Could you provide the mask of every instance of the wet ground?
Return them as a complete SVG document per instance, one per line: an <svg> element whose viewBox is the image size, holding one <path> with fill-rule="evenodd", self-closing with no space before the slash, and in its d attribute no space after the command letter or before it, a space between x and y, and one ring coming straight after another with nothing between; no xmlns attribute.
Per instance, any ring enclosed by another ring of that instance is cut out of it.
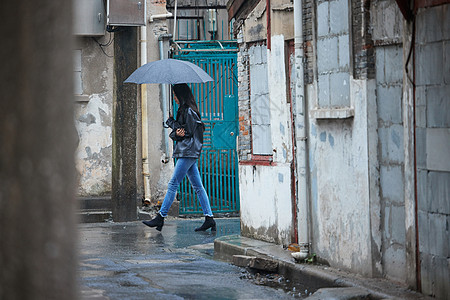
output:
<svg viewBox="0 0 450 300"><path fill-rule="evenodd" d="M82 295L82 299L293 299L292 293L285 293L281 287L272 288L264 285L264 279L275 275L266 274L262 275L251 274L246 270L213 258L213 242L215 238L226 235L239 234L240 226L238 217L228 219L217 219L217 232L194 232L195 228L201 225L203 220L197 219L187 219L167 220L161 233L140 223L142 222L79 224L80 252L80 265L79 269ZM286 279L273 277L272 282L281 282Z"/></svg>

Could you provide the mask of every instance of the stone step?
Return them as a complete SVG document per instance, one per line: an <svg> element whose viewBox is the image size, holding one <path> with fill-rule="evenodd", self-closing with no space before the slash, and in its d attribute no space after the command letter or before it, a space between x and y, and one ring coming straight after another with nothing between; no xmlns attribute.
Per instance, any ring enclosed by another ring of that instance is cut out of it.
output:
<svg viewBox="0 0 450 300"><path fill-rule="evenodd" d="M112 213L111 211L101 210L83 210L78 213L79 222L82 223L96 223L105 222L111 220L112 220Z"/></svg>
<svg viewBox="0 0 450 300"><path fill-rule="evenodd" d="M112 209L112 205L111 196L104 196L100 197L80 197L79 200L79 209L84 210L106 210L110 211Z"/></svg>

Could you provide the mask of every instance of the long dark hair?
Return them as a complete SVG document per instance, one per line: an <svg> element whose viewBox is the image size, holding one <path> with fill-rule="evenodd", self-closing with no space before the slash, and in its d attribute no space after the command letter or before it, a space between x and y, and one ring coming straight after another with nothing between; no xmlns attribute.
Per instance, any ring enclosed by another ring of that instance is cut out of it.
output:
<svg viewBox="0 0 450 300"><path fill-rule="evenodd" d="M195 99L189 86L185 83L183 83L179 84L173 85L173 90L180 103L180 108L179 106L178 112L183 111L189 107L196 112L199 118L201 119L201 115L197 106Z"/></svg>

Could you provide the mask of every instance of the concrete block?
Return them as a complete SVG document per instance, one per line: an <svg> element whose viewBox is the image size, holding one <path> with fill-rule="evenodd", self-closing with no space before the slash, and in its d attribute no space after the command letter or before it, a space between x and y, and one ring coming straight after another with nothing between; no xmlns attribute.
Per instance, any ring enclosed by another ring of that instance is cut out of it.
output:
<svg viewBox="0 0 450 300"><path fill-rule="evenodd" d="M232 263L237 266L242 267L249 267L252 261L254 261L256 257L255 256L239 255L233 255L232 259Z"/></svg>
<svg viewBox="0 0 450 300"><path fill-rule="evenodd" d="M386 202L384 210L384 229L383 233L385 240L389 241L391 238L390 226L391 212L391 208L390 201L388 200L383 200Z"/></svg>
<svg viewBox="0 0 450 300"><path fill-rule="evenodd" d="M446 257L434 257L433 262L434 287L434 294L436 299L449 299L450 295L450 285L448 284L448 280L450 277L450 259Z"/></svg>
<svg viewBox="0 0 450 300"><path fill-rule="evenodd" d="M317 62L318 70L319 74L323 74L338 69L338 40L336 36L331 38L327 38L321 39L317 41Z"/></svg>
<svg viewBox="0 0 450 300"><path fill-rule="evenodd" d="M433 263L433 257L427 253L422 250L420 255L421 267L421 275L422 293L431 295L432 293L434 283L433 280L434 276Z"/></svg>
<svg viewBox="0 0 450 300"><path fill-rule="evenodd" d="M319 107L329 107L330 105L330 93L329 80L329 76L330 75L327 74L323 75L319 75L318 78L318 92L319 96L318 101Z"/></svg>
<svg viewBox="0 0 450 300"><path fill-rule="evenodd" d="M417 189L418 209L424 211L429 211L431 208L430 201L428 201L428 194L429 190L428 185L428 171L426 170L418 170L417 181Z"/></svg>
<svg viewBox="0 0 450 300"><path fill-rule="evenodd" d="M417 65L416 74L416 85L431 85L435 84L437 85L442 83L444 74L443 73L444 64L443 57L443 43L432 43L417 47L416 61Z"/></svg>
<svg viewBox="0 0 450 300"><path fill-rule="evenodd" d="M426 95L427 87L425 86L417 86L416 89L416 106L426 106ZM427 127L425 126L424 126L422 127Z"/></svg>
<svg viewBox="0 0 450 300"><path fill-rule="evenodd" d="M346 107L350 106L350 77L349 73L344 72L342 73L334 73L330 74L330 101L332 107Z"/></svg>
<svg viewBox="0 0 450 300"><path fill-rule="evenodd" d="M377 1L371 4L371 26L373 27L372 36L373 40L383 40L387 41L395 39L396 40L401 40L403 25L403 19L402 15L398 6L395 2L389 1Z"/></svg>
<svg viewBox="0 0 450 300"><path fill-rule="evenodd" d="M251 261L249 267L252 268L269 272L276 272L278 268L278 263L277 261L262 257L256 257L255 259Z"/></svg>
<svg viewBox="0 0 450 300"><path fill-rule="evenodd" d="M260 95L257 94L252 97L251 102L251 108L252 124L269 124L270 122L270 111L269 96L268 94Z"/></svg>
<svg viewBox="0 0 450 300"><path fill-rule="evenodd" d="M438 256L445 257L449 256L448 241L447 243L448 237L448 232L446 229L446 222L447 220L446 215L438 214L428 214L430 228L428 233L430 246L429 247L429 253Z"/></svg>
<svg viewBox="0 0 450 300"><path fill-rule="evenodd" d="M251 65L250 67L251 95L259 95L268 94L268 80L267 65L265 64L258 64L256 65Z"/></svg>
<svg viewBox="0 0 450 300"><path fill-rule="evenodd" d="M420 169L426 169L426 162L427 158L426 147L426 129L424 128L416 128L416 149L417 167Z"/></svg>
<svg viewBox="0 0 450 300"><path fill-rule="evenodd" d="M251 67L253 65L260 64L263 62L262 57L262 46L251 46L248 50L249 60L250 58L250 63Z"/></svg>
<svg viewBox="0 0 450 300"><path fill-rule="evenodd" d="M427 127L443 127L450 128L450 85L442 86L428 87L426 93L426 99L427 103L426 107L427 115Z"/></svg>
<svg viewBox="0 0 450 300"><path fill-rule="evenodd" d="M430 238L429 234L430 230L429 231L430 226L429 224L428 213L420 210L418 212L418 216L419 238L419 248L421 252L425 253L429 253L430 251L430 243L429 238Z"/></svg>
<svg viewBox="0 0 450 300"><path fill-rule="evenodd" d="M383 254L383 259L384 271L389 278L395 278L400 279L406 278L406 266L405 268L406 260L406 253L404 248L397 245L388 245L386 249Z"/></svg>
<svg viewBox="0 0 450 300"><path fill-rule="evenodd" d="M339 63L339 67L341 71L348 71L349 67L349 59L350 55L349 46L349 35L347 34L338 37L338 48L339 54L338 52Z"/></svg>
<svg viewBox="0 0 450 300"><path fill-rule="evenodd" d="M403 163L404 161L404 135L403 131L404 129L402 125L398 125L394 124L389 127L388 132L388 137L387 135L388 141L388 157L391 162Z"/></svg>
<svg viewBox="0 0 450 300"><path fill-rule="evenodd" d="M380 181L382 192L383 198L387 198L393 203L399 205L403 203L404 199L404 193L403 174L401 166L396 166L393 165L389 166L380 166Z"/></svg>
<svg viewBox="0 0 450 300"><path fill-rule="evenodd" d="M346 0L339 0L335 1L331 1L329 4L330 20L330 33L334 34L349 33L349 20L348 16L349 16L348 10L349 2Z"/></svg>
<svg viewBox="0 0 450 300"><path fill-rule="evenodd" d="M401 124L402 122L402 86L382 86L378 85L377 88L378 117L381 121L390 123Z"/></svg>
<svg viewBox="0 0 450 300"><path fill-rule="evenodd" d="M443 43L444 51L444 83L448 85L450 84L450 41L446 41ZM447 22L450 23L450 21Z"/></svg>
<svg viewBox="0 0 450 300"><path fill-rule="evenodd" d="M321 300L325 299L342 300L361 300L370 299L370 292L366 290L358 288L352 287L342 287L338 288L322 288L317 291L311 296L305 299L312 300Z"/></svg>
<svg viewBox="0 0 450 300"><path fill-rule="evenodd" d="M388 132L388 128L387 128L382 127L378 128L378 134L379 144L381 148L381 161L385 161L388 160L388 141L387 136Z"/></svg>
<svg viewBox="0 0 450 300"><path fill-rule="evenodd" d="M426 128L426 168L429 170L441 171L450 172L450 128Z"/></svg>
<svg viewBox="0 0 450 300"><path fill-rule="evenodd" d="M325 36L329 34L329 6L328 1L320 3L317 7L317 23L318 33L317 31L318 37L320 37Z"/></svg>
<svg viewBox="0 0 450 300"><path fill-rule="evenodd" d="M385 69L386 83L402 83L403 77L403 48L399 45L395 45L393 46L385 47Z"/></svg>
<svg viewBox="0 0 450 300"><path fill-rule="evenodd" d="M426 108L426 106L416 106L416 125L419 127L426 127L426 121L427 123L426 117L427 113Z"/></svg>
<svg viewBox="0 0 450 300"><path fill-rule="evenodd" d="M437 41L441 41L443 37L442 32L443 19L443 14L441 9L428 8L419 11L416 17L417 35L417 43L424 44Z"/></svg>
<svg viewBox="0 0 450 300"><path fill-rule="evenodd" d="M426 181L427 185L427 197L428 207L430 212L435 213L450 215L450 173L446 172L427 172L428 174Z"/></svg>
<svg viewBox="0 0 450 300"><path fill-rule="evenodd" d="M404 206L392 206L391 209L392 214L391 215L391 240L396 243L403 245L405 244L405 235L406 237L405 228L405 210Z"/></svg>
<svg viewBox="0 0 450 300"><path fill-rule="evenodd" d="M385 75L385 47L376 47L375 50L375 57L376 65L375 63L376 71L376 80L377 84L381 84L386 82Z"/></svg>
<svg viewBox="0 0 450 300"><path fill-rule="evenodd" d="M450 40L450 10L448 4L443 10L442 8L443 18L442 16L443 22L443 28L442 26L443 34L443 40Z"/></svg>

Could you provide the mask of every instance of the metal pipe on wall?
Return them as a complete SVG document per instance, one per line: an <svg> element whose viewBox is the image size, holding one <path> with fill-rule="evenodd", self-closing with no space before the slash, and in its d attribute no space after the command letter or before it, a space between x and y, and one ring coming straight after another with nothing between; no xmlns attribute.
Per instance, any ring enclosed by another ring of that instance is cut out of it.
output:
<svg viewBox="0 0 450 300"><path fill-rule="evenodd" d="M176 39L176 35L177 19L177 0L175 0L174 15L173 35L172 35L174 39Z"/></svg>
<svg viewBox="0 0 450 300"><path fill-rule="evenodd" d="M295 53L296 83L296 101L300 108L296 116L297 129L296 134L296 141L298 152L297 166L299 187L298 190L298 235L299 245L309 247L309 235L308 212L309 208L308 201L308 165L307 161L308 157L307 152L307 106L304 85L304 71L303 62L304 58L303 39L303 23L302 16L303 0L294 0L294 29L295 41L294 39Z"/></svg>
<svg viewBox="0 0 450 300"><path fill-rule="evenodd" d="M142 149L142 168L144 184L144 203L150 203L151 199L150 184L150 174L148 158L149 141L148 138L148 115L147 88L146 84L141 84L141 114L142 116L141 121ZM146 26L140 26L140 64L141 66L147 63L147 30Z"/></svg>
<svg viewBox="0 0 450 300"><path fill-rule="evenodd" d="M168 118L168 104L167 85L165 84L161 84L162 104L163 115L164 141L164 152L165 156L163 162L163 163L167 163L169 160L169 136L168 129L165 125L164 123ZM163 43L165 38L172 38L172 34L163 34L158 37L159 47L159 51L160 59L164 59L164 43Z"/></svg>

